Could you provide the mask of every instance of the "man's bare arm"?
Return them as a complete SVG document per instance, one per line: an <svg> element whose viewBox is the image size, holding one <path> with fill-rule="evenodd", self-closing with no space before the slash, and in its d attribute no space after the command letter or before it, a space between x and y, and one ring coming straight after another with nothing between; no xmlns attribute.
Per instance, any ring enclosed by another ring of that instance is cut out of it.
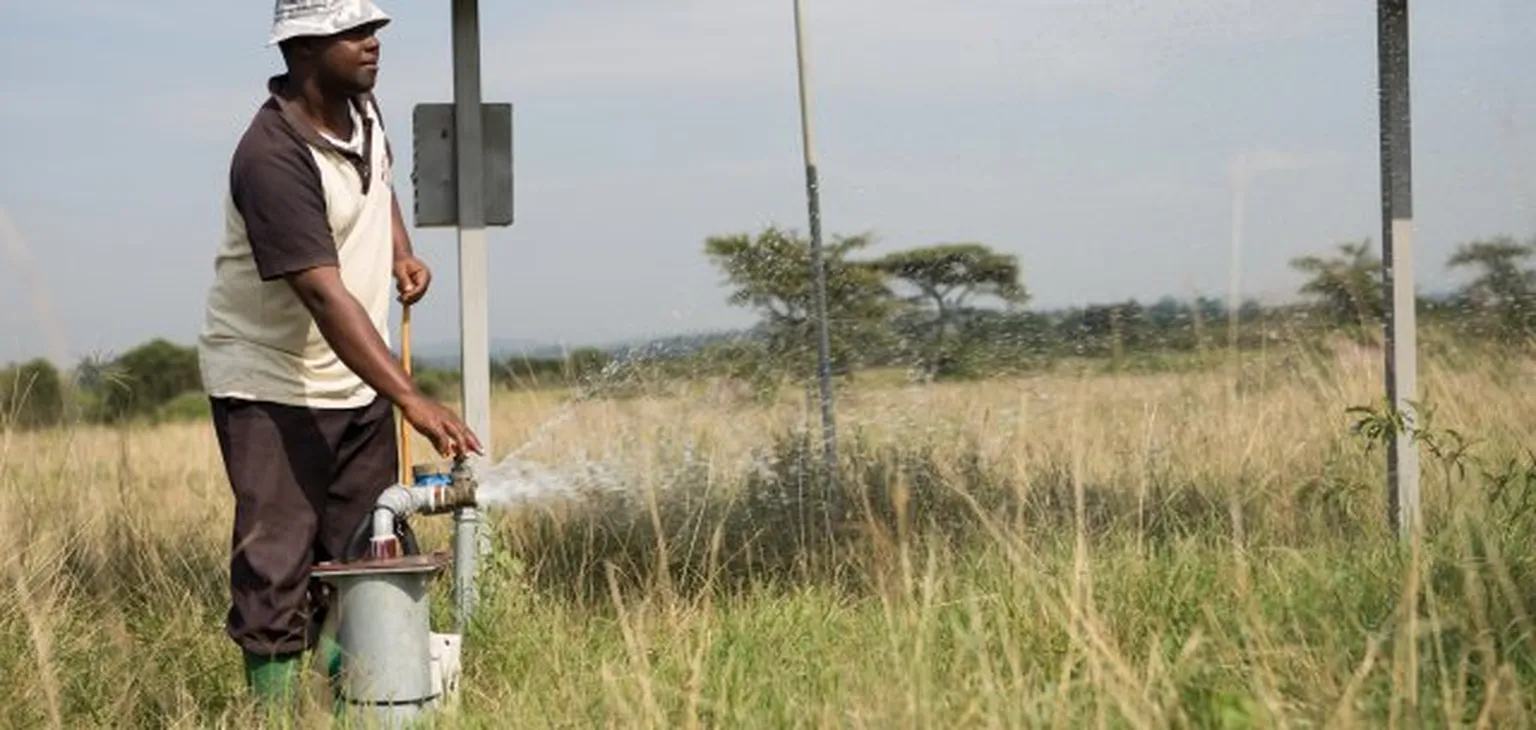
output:
<svg viewBox="0 0 1536 730"><path fill-rule="evenodd" d="M387 399L397 405L408 422L431 441L440 455L463 456L468 453L483 454L482 446L471 430L451 411L422 394L382 341L363 308L345 287L335 266L319 266L286 276L287 281L314 318L322 334L344 364Z"/></svg>
<svg viewBox="0 0 1536 730"><path fill-rule="evenodd" d="M337 268L332 266L320 266L289 275L288 282L314 318L322 335L345 364L368 384L392 402L403 407L412 399L422 397L418 389L393 356L377 332L363 307L344 286Z"/></svg>

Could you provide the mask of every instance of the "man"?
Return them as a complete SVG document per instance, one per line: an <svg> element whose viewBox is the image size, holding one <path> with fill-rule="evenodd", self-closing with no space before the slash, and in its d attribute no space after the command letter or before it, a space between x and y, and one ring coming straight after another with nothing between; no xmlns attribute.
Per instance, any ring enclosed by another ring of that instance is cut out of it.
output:
<svg viewBox="0 0 1536 730"><path fill-rule="evenodd" d="M300 658L317 646L325 609L309 576L312 564L338 557L382 490L397 482L398 466L391 405L445 457L482 452L477 438L451 411L421 394L387 346L391 280L402 304L419 302L429 287L430 271L414 254L393 189L393 161L373 92L381 47L375 33L391 20L368 0L277 0L271 45L279 45L288 71L268 80L269 100L259 108L232 157L226 199L226 231L218 254L199 351L204 384L212 402L215 429L235 499L228 634L244 654L248 685L266 700L287 693L302 670Z"/></svg>

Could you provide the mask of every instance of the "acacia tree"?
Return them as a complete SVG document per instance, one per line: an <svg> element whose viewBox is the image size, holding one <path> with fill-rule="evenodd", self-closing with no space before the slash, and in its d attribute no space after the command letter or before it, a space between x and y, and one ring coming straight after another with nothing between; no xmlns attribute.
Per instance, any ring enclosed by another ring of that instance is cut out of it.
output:
<svg viewBox="0 0 1536 730"><path fill-rule="evenodd" d="M928 345L920 356L925 369L931 372L942 369L949 337L958 330L958 321L970 311L973 300L986 297L997 299L1009 307L1021 305L1028 301L1028 293L1020 282L1020 267L1016 256L999 253L980 243L954 243L912 249L889 254L874 262L874 267L904 284L914 292L905 301L930 315L918 326Z"/></svg>
<svg viewBox="0 0 1536 730"><path fill-rule="evenodd" d="M733 290L728 300L731 305L752 308L762 315L769 357L802 376L814 372L817 348L811 249L808 239L773 226L756 235L738 234L710 237L705 244L705 254L725 275ZM837 237L824 246L828 327L833 366L844 372L857 366L870 353L883 346L893 302L883 274L865 262L850 260L849 255L870 245L867 236Z"/></svg>
<svg viewBox="0 0 1536 730"><path fill-rule="evenodd" d="M1300 293L1319 299L1318 307L1338 324L1356 324L1367 326L1384 318L1385 310L1382 280L1383 270L1381 260L1374 252L1370 239L1357 242L1345 242L1337 246L1338 255L1332 257L1306 256L1293 259L1290 263L1292 268L1311 277L1300 287Z"/></svg>
<svg viewBox="0 0 1536 730"><path fill-rule="evenodd" d="M1447 267L1451 269L1473 268L1481 271L1463 290L1462 295L1473 307L1493 318L1499 335L1503 339L1523 338L1536 324L1536 307L1532 297L1536 295L1536 271L1523 268L1522 264L1536 254L1536 249L1530 244L1522 244L1507 236L1461 244L1448 260Z"/></svg>

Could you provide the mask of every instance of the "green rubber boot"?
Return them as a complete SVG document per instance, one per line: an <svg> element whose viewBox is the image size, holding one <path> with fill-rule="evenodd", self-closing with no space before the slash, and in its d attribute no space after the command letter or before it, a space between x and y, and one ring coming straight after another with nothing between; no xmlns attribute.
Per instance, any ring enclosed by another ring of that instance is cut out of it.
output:
<svg viewBox="0 0 1536 730"><path fill-rule="evenodd" d="M332 636L327 634L321 637L316 647L315 652L320 666L334 691L339 691L339 684L343 663L343 653L339 642Z"/></svg>
<svg viewBox="0 0 1536 730"><path fill-rule="evenodd" d="M333 715L339 718L344 714L345 704L342 693L341 678L343 667L343 652L339 643L331 634L322 634L313 651L317 670L323 673L326 680L327 694L330 700Z"/></svg>
<svg viewBox="0 0 1536 730"><path fill-rule="evenodd" d="M303 673L302 655L297 653L267 657L246 652L244 656L245 674L248 688L268 715L291 716L296 708L301 694Z"/></svg>

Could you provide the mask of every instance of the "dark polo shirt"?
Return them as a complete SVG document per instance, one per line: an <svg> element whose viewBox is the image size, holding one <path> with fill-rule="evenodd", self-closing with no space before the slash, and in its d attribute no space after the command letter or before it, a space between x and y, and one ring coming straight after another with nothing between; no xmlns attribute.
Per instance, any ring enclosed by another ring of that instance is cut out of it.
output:
<svg viewBox="0 0 1536 730"><path fill-rule="evenodd" d="M350 408L369 404L377 395L339 359L283 276L317 266L338 266L346 287L363 306L381 338L389 343L388 318L392 296L393 234L392 158L375 100L369 95L355 101L356 148L326 137L304 122L276 93L281 76L269 81L270 98L259 108L233 154L225 199L225 231L215 259L215 278L208 296L199 352L205 389L210 396L322 408Z"/></svg>

